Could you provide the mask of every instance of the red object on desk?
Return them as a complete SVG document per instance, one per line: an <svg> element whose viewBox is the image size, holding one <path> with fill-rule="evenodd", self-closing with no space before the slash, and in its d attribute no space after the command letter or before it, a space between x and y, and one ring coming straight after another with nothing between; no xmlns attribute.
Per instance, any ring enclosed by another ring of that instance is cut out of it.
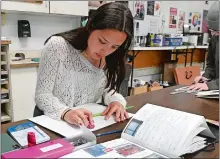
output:
<svg viewBox="0 0 220 159"><path fill-rule="evenodd" d="M28 139L28 147L30 147L36 145L36 140L35 133L33 132L28 132L27 141Z"/></svg>

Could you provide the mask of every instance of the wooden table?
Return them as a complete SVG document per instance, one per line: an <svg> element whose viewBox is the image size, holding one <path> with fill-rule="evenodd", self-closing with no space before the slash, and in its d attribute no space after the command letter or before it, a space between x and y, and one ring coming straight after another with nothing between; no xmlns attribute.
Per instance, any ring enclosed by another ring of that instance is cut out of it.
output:
<svg viewBox="0 0 220 159"><path fill-rule="evenodd" d="M181 93L181 94L172 95L168 94L178 87L172 87L156 91L138 95L134 96L127 97L128 105L134 105L135 107L131 109L128 110L129 112L134 113L139 110L142 106L148 103L154 104L174 109L183 111L200 115L202 115L206 118L214 120L219 120L219 107L218 100L214 100L210 99L210 100L205 99L197 98L196 99L194 95ZM195 154L186 156L186 158L190 158L194 157L199 158L219 158L219 142L216 147L215 151L209 152L202 152ZM129 121L126 121L122 123L118 123L94 132L95 134L103 132L113 130L111 129L118 130L123 129L128 122ZM115 139L116 138L120 138L120 134L113 134L108 136L98 137L96 142L100 143ZM24 120L16 122L5 124L1 126L1 133L5 133L8 127L14 125L22 123L27 121L28 120ZM61 137L61 136L41 127L43 131L45 131L51 138L52 139L56 139Z"/></svg>

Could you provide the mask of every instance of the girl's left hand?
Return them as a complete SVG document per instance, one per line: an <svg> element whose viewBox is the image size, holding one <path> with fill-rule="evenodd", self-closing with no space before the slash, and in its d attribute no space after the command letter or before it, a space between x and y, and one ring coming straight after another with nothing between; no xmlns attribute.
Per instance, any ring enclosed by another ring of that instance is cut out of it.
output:
<svg viewBox="0 0 220 159"><path fill-rule="evenodd" d="M107 121L111 115L115 113L116 113L115 118L116 121L118 122L123 121L129 118L128 115L128 114L123 106L118 102L111 102L102 114L103 116L107 116L105 118Z"/></svg>
<svg viewBox="0 0 220 159"><path fill-rule="evenodd" d="M187 89L192 90L196 90L203 91L204 90L205 91L209 89L206 83L197 83L193 85L192 85Z"/></svg>

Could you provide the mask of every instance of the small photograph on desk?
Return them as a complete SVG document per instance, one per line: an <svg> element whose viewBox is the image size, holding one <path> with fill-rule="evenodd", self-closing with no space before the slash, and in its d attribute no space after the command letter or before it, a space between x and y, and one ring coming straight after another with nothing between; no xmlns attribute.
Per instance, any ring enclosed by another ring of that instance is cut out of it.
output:
<svg viewBox="0 0 220 159"><path fill-rule="evenodd" d="M129 156L134 154L145 150L145 149L142 148L134 144L123 144L125 145L121 145L117 147L114 147L115 150L121 155L125 157Z"/></svg>
<svg viewBox="0 0 220 159"><path fill-rule="evenodd" d="M106 153L105 149L107 148L102 145L98 144L99 145L95 145L91 147L84 149L84 151L85 151L94 157L98 157L106 154Z"/></svg>
<svg viewBox="0 0 220 159"><path fill-rule="evenodd" d="M124 133L128 134L132 136L135 136L136 133L141 125L142 125L143 121L141 121L136 119L132 119L132 120L127 127L124 132Z"/></svg>

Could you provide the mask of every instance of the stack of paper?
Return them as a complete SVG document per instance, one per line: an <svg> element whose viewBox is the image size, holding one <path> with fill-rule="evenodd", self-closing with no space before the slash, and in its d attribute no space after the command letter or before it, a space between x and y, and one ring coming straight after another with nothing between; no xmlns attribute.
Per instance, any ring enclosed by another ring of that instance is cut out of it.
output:
<svg viewBox="0 0 220 159"><path fill-rule="evenodd" d="M210 98L219 99L219 90L213 90L211 91L206 91L198 92L196 95L196 97L203 98Z"/></svg>

